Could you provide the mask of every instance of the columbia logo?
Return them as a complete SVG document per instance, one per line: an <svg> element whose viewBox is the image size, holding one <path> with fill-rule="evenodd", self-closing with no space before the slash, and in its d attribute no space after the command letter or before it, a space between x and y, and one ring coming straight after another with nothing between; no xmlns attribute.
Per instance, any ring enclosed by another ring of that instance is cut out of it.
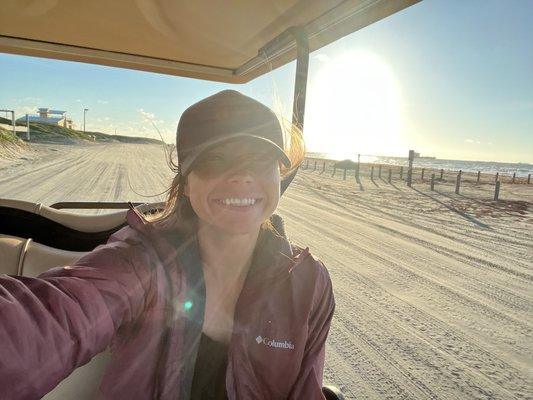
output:
<svg viewBox="0 0 533 400"><path fill-rule="evenodd" d="M273 339L271 339L267 337L263 338L263 337L259 335L255 339L258 344L262 344L269 347L280 348L289 349L293 350L294 348L294 344L290 341L277 341Z"/></svg>

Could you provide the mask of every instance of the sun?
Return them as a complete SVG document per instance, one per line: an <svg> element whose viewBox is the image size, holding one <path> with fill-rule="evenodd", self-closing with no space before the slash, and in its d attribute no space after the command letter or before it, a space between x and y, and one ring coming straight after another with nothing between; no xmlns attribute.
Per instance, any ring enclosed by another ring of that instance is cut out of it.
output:
<svg viewBox="0 0 533 400"><path fill-rule="evenodd" d="M329 153L339 158L355 158L357 154L380 155L396 155L404 152L405 147L402 142L402 105L399 87L389 66L376 55L366 51L353 51L324 62L319 71L310 84L305 126L307 147L309 151Z"/></svg>

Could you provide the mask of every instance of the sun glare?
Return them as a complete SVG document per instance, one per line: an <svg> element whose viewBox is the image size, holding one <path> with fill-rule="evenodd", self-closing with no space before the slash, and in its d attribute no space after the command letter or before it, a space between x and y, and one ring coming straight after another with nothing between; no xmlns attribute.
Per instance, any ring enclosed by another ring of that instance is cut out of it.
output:
<svg viewBox="0 0 533 400"><path fill-rule="evenodd" d="M402 125L402 110L400 92L393 74L388 66L374 54L367 52L351 52L325 62L315 78L310 84L306 120L306 143L309 151L329 153L339 158L355 158L357 154L376 155L396 155L404 150L401 135Z"/></svg>

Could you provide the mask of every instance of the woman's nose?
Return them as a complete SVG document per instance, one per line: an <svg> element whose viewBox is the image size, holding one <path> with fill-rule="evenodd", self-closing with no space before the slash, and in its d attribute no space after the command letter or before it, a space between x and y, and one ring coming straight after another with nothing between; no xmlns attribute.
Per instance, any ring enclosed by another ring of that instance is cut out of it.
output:
<svg viewBox="0 0 533 400"><path fill-rule="evenodd" d="M233 183L247 183L252 182L255 178L249 164L247 163L243 165L237 166L230 172L229 181Z"/></svg>

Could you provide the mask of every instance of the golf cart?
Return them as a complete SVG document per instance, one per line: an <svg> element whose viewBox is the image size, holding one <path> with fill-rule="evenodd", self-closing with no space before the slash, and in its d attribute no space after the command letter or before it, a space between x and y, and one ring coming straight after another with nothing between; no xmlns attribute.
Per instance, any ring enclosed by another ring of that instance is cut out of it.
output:
<svg viewBox="0 0 533 400"><path fill-rule="evenodd" d="M407 7L419 0L313 0L237 1L228 6L223 2L182 2L159 0L69 2L64 0L23 3L13 0L3 1L0 17L0 52L96 64L236 84L247 82L296 59L296 71L293 108L293 123L303 130L309 57L311 52ZM35 276L53 266L71 263L106 240L114 232L124 226L128 198L121 202L76 202L45 205L0 198L0 253L2 257L0 273ZM93 399L110 354L104 352L93 358L89 363L75 371L46 396L47 400L64 398ZM83 208L114 209L110 214L86 215L64 210L78 210ZM161 204L133 204L141 214L153 212L161 208ZM342 393L333 387L323 387L326 399L342 399ZM279 217L273 216L273 224L282 232L283 227ZM282 193L294 178L295 173L283 182Z"/></svg>

